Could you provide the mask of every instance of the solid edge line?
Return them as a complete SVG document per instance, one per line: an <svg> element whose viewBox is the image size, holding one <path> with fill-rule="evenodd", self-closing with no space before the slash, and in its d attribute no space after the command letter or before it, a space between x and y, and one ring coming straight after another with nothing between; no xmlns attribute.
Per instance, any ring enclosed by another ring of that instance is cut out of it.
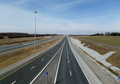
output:
<svg viewBox="0 0 120 84"><path fill-rule="evenodd" d="M74 55L74 56L76 59L79 65L83 72L89 83L90 84L92 84L84 71L81 65L76 57L74 53L73 52ZM69 42L70 47L70 49L72 45L71 46L68 36L67 38ZM71 49L72 51L72 52L74 51Z"/></svg>
<svg viewBox="0 0 120 84"><path fill-rule="evenodd" d="M55 54L51 59L45 66L38 74L30 83L31 84L37 79L37 78L44 70L50 63L56 55L60 50L62 47L61 45L61 47Z"/></svg>
<svg viewBox="0 0 120 84"><path fill-rule="evenodd" d="M59 68L60 63L63 50L63 47L60 54L60 58L59 59L57 68L54 81L54 84L56 84L57 77ZM65 40L64 43L65 45Z"/></svg>

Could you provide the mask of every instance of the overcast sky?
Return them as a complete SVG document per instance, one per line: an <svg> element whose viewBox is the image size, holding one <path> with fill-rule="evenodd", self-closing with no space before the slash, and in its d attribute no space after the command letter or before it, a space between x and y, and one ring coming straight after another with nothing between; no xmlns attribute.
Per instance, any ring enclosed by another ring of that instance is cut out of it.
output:
<svg viewBox="0 0 120 84"><path fill-rule="evenodd" d="M120 0L0 0L0 32L18 32L29 33L33 34L35 30L35 15L34 11L36 10L38 12L36 15L36 23L37 33L41 34L45 34L47 33L51 34L52 33L56 33L56 25L57 27L57 33L68 34L90 34L100 32L98 33L105 32L120 32Z"/></svg>

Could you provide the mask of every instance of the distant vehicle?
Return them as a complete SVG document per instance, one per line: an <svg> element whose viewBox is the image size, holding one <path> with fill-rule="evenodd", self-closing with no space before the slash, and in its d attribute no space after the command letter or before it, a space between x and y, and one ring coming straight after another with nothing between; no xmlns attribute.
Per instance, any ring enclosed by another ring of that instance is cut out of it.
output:
<svg viewBox="0 0 120 84"><path fill-rule="evenodd" d="M21 45L25 45L23 42Z"/></svg>

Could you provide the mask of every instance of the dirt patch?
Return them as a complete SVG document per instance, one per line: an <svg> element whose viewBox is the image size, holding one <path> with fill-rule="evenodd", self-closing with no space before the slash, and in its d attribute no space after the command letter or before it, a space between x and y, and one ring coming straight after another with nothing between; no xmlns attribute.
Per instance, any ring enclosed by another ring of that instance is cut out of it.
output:
<svg viewBox="0 0 120 84"><path fill-rule="evenodd" d="M6 55L1 56L0 59L0 69L1 69L16 62L25 58L31 55L44 49L47 48L55 43L61 39L62 37L51 41L40 44L36 46L36 50L34 50L34 46L32 47L27 48L19 50L20 51L16 51Z"/></svg>

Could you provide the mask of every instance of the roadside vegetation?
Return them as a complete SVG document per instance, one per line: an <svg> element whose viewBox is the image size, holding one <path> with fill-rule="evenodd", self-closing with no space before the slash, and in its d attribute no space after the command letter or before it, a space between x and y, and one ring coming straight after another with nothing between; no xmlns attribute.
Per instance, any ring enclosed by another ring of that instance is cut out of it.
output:
<svg viewBox="0 0 120 84"><path fill-rule="evenodd" d="M100 43L101 43L107 44L113 46L120 47L120 36L76 36L80 38L89 40L94 41Z"/></svg>
<svg viewBox="0 0 120 84"><path fill-rule="evenodd" d="M78 39L80 41L81 41L82 44L84 44L84 46L89 48L98 52L99 54L104 55L110 51L115 51L115 53L111 55L111 56L106 59L107 63L108 62L113 66L115 66L120 69L120 50L115 48L112 48L108 46L102 45L98 43L98 44L93 42L84 40L85 39L91 40L93 41L100 42L106 42L107 44L111 43L112 44L116 44L111 42L115 42L113 41L111 40L116 39L118 40L116 41L120 41L120 39L118 39L119 37L118 36L114 38L115 37L112 37L108 38L110 37L100 36L94 36L96 37L88 36L79 36L81 37L79 38L73 37L71 38ZM120 72L116 70L116 71L113 70L109 67L107 67L99 61L96 60L96 62L100 64L102 66L103 66L111 72L117 76L120 76ZM81 50L90 57L95 60L92 56L88 55L85 51ZM116 46L119 46L119 43L116 42L117 43ZM84 39L80 39L81 38L83 38L84 38ZM109 40L106 40L107 39Z"/></svg>
<svg viewBox="0 0 120 84"><path fill-rule="evenodd" d="M57 42L62 38L64 38L62 37L60 38L58 38L54 40L43 43L36 46L36 50L34 50L34 46L32 47L27 48L19 50L20 51L16 51L6 55L1 56L0 59L0 69L1 69L16 62L30 56L31 55L45 49L49 47Z"/></svg>

